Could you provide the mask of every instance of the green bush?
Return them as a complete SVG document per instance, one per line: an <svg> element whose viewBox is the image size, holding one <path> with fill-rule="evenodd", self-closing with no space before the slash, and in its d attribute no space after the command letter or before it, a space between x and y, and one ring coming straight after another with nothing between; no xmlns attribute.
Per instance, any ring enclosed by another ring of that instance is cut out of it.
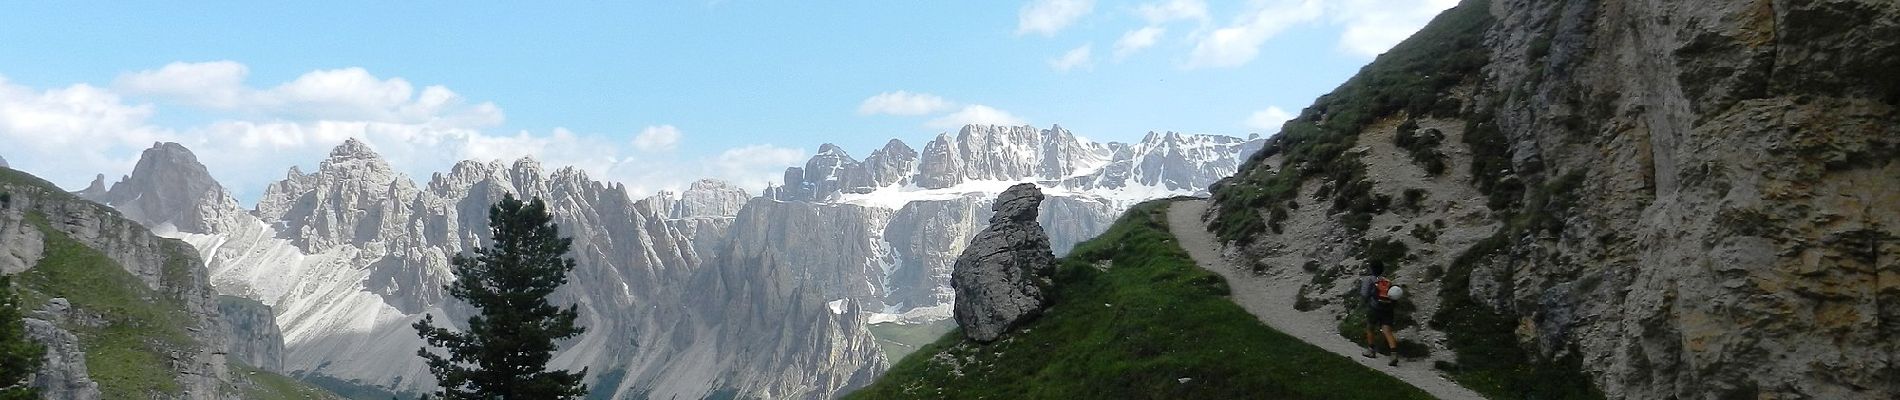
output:
<svg viewBox="0 0 1900 400"><path fill-rule="evenodd" d="M1421 210L1424 200L1427 198L1428 194L1424 189L1412 188L1404 190L1400 202L1400 208L1415 213Z"/></svg>
<svg viewBox="0 0 1900 400"><path fill-rule="evenodd" d="M1442 132L1434 128L1429 128L1422 131L1417 130L1414 120L1407 120L1406 124L1401 126L1394 138L1394 144L1407 151L1408 156L1426 172L1428 176L1439 176L1445 171L1447 157L1439 148L1445 136Z"/></svg>
<svg viewBox="0 0 1900 400"><path fill-rule="evenodd" d="M1360 257L1368 264L1377 263L1384 266L1385 273L1390 276L1402 266L1403 262L1407 259L1410 249L1405 243L1389 238L1382 238L1371 241L1362 241Z"/></svg>

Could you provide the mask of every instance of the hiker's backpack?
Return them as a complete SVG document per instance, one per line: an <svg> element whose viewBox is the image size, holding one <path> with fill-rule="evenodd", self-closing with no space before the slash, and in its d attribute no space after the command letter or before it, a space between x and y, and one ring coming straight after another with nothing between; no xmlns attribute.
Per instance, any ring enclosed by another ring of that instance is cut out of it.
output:
<svg viewBox="0 0 1900 400"><path fill-rule="evenodd" d="M1378 277L1374 283L1375 294L1375 298L1379 303L1389 304L1395 302L1395 298L1391 290L1396 287L1390 280L1383 277Z"/></svg>

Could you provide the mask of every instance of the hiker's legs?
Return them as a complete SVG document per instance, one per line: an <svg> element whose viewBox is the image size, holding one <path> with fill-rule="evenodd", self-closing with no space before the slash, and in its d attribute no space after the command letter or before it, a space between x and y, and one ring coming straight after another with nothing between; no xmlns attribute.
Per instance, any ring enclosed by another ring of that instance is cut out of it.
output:
<svg viewBox="0 0 1900 400"><path fill-rule="evenodd" d="M1362 355L1368 358L1377 358L1377 347L1374 340L1374 323L1370 318L1369 312L1368 314L1368 319L1364 328L1365 344L1367 349Z"/></svg>
<svg viewBox="0 0 1900 400"><path fill-rule="evenodd" d="M1381 327L1389 349L1392 349L1396 352L1397 343L1395 333L1390 325L1382 325Z"/></svg>
<svg viewBox="0 0 1900 400"><path fill-rule="evenodd" d="M1395 366L1397 365L1399 356L1397 353L1397 346L1396 337L1392 328L1391 325L1382 325L1382 329L1390 349L1391 349L1391 359L1388 365Z"/></svg>

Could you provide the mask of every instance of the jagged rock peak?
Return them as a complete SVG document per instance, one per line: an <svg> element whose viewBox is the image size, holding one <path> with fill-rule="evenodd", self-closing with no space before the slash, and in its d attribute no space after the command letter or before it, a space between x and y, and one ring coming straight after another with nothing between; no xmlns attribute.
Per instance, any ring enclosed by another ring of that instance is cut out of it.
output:
<svg viewBox="0 0 1900 400"><path fill-rule="evenodd" d="M728 182L716 179L700 179L690 184L687 192L700 191L713 191L737 189L743 192L743 189Z"/></svg>
<svg viewBox="0 0 1900 400"><path fill-rule="evenodd" d="M240 212L235 202L215 180L189 149L177 143L157 143L142 152L141 157L130 174L105 189L103 175L97 176L91 185L76 194L93 201L110 205L124 213L127 217L147 226L173 225L177 230L193 233L214 233L219 230L226 216Z"/></svg>
<svg viewBox="0 0 1900 400"><path fill-rule="evenodd" d="M395 178L393 168L377 153L364 142L351 137L343 143L332 149L327 158L320 162L318 174L324 174L367 179L379 184ZM290 174L290 180L303 176L294 166Z"/></svg>
<svg viewBox="0 0 1900 400"><path fill-rule="evenodd" d="M4 157L0 157L0 168L10 168L9 164L7 162Z"/></svg>
<svg viewBox="0 0 1900 400"><path fill-rule="evenodd" d="M355 138L349 138L343 143L333 148L329 154L329 158L334 159L381 159L380 155L377 153L364 142Z"/></svg>
<svg viewBox="0 0 1900 400"><path fill-rule="evenodd" d="M542 164L531 156L523 156L515 161L511 166L518 173L531 173L539 176L544 168Z"/></svg>
<svg viewBox="0 0 1900 400"><path fill-rule="evenodd" d="M992 208L995 212L990 226L976 236L954 263L951 284L956 296L953 306L954 317L968 339L989 343L1020 324L1036 317L1047 304L1046 294L1052 282L1055 259L1047 235L1036 221L1037 213L1044 196L1035 184L1027 183L1012 186L998 197Z"/></svg>
<svg viewBox="0 0 1900 400"><path fill-rule="evenodd" d="M916 153L913 149L900 139L892 138L886 144L877 151L883 153Z"/></svg>
<svg viewBox="0 0 1900 400"><path fill-rule="evenodd" d="M105 174L96 174L94 180L92 180L86 188L74 193L83 198L90 199L100 199L104 197L108 191L105 181Z"/></svg>
<svg viewBox="0 0 1900 400"><path fill-rule="evenodd" d="M819 148L816 155L820 156L824 156L828 155L833 156L839 156L847 158L851 156L841 147L832 143L824 143Z"/></svg>

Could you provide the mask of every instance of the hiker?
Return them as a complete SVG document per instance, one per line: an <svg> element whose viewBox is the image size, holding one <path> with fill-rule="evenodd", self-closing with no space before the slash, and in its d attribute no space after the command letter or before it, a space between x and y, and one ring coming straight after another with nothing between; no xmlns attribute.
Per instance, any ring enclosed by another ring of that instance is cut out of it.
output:
<svg viewBox="0 0 1900 400"><path fill-rule="evenodd" d="M1358 288L1367 318L1365 326L1365 338L1367 349L1363 356L1376 359L1378 355L1377 347L1374 341L1375 329L1382 331L1387 345L1387 350L1391 355L1389 366L1398 365L1397 342L1393 329L1394 311L1394 301L1387 293L1393 284L1383 276L1384 268L1381 263L1373 262L1368 265L1368 274L1362 277Z"/></svg>

